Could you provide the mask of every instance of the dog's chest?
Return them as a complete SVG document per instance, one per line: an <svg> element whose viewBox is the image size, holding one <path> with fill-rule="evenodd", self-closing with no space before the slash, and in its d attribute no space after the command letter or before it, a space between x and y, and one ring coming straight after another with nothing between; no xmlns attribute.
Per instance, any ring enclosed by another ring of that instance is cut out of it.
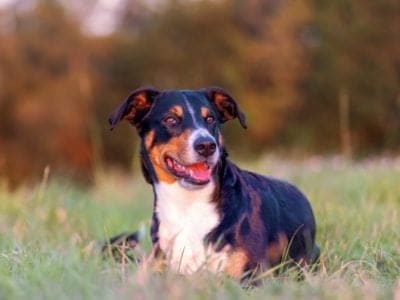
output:
<svg viewBox="0 0 400 300"><path fill-rule="evenodd" d="M217 253L213 251L211 247L205 247L204 238L211 230L217 226L220 220L215 205L211 201L214 188L212 182L206 187L196 190L189 190L182 188L178 183L170 184L160 183L155 186L157 197L157 205L156 210L159 221L159 230L158 234L160 247L166 255L167 262L174 271L184 274L190 274L202 268L206 268L210 271L215 272L223 271L226 259L226 254L222 251Z"/></svg>

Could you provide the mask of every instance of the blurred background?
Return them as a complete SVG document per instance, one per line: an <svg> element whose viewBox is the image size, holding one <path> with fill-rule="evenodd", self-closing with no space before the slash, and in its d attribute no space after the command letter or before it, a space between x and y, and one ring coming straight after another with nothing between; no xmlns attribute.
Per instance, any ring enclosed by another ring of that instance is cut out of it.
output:
<svg viewBox="0 0 400 300"><path fill-rule="evenodd" d="M135 170L137 137L134 128L124 123L111 133L107 123L107 116L132 90L143 85L152 85L158 88L199 88L217 84L233 94L247 116L249 128L245 133L234 121L224 126L224 133L231 152L244 159L252 159L265 153L301 158L316 155L342 155L348 159L379 155L398 155L400 150L400 0L336 0L230 0L189 1L135 0L0 0L0 178L11 186L41 178L44 168L49 165L53 173L90 183L99 169L118 168L128 171Z"/></svg>

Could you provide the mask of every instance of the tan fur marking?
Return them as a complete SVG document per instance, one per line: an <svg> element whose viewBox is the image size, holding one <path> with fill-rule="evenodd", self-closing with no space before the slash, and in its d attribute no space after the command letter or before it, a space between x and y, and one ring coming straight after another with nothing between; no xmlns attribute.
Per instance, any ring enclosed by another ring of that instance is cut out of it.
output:
<svg viewBox="0 0 400 300"><path fill-rule="evenodd" d="M146 149L149 150L152 145L152 144L154 140L155 134L155 130L151 130L146 136L145 139L145 143L144 141Z"/></svg>
<svg viewBox="0 0 400 300"><path fill-rule="evenodd" d="M174 183L177 179L169 173L165 168L165 162L161 160L163 160L163 152L162 147L158 146L156 146L151 149L149 157L151 161L156 175L159 181L161 181L169 183Z"/></svg>
<svg viewBox="0 0 400 300"><path fill-rule="evenodd" d="M146 92L142 92L134 96L134 105L131 105L130 111L128 112L124 118L125 119L130 121L134 120L137 111L148 108L150 105L148 102Z"/></svg>
<svg viewBox="0 0 400 300"><path fill-rule="evenodd" d="M267 257L270 264L276 264L280 262L283 256L288 245L288 240L285 234L282 233L278 235L278 240L268 245L267 252Z"/></svg>
<svg viewBox="0 0 400 300"><path fill-rule="evenodd" d="M170 110L170 112L174 113L175 114L180 117L184 116L183 115L183 110L181 106L179 105L175 105L177 106L173 106Z"/></svg>
<svg viewBox="0 0 400 300"><path fill-rule="evenodd" d="M191 131L186 129L183 133L178 136L171 138L168 143L162 145L163 150L164 154L171 154L176 157L185 160L186 153L184 152L187 148L187 145Z"/></svg>
<svg viewBox="0 0 400 300"><path fill-rule="evenodd" d="M142 92L140 93L135 96L135 100L137 105L137 107L145 107L149 105L147 100L146 93L147 92Z"/></svg>
<svg viewBox="0 0 400 300"><path fill-rule="evenodd" d="M226 109L226 105L225 105L227 98L227 97L221 94L215 93L214 98L214 102L217 107L217 108L223 115L226 120L230 120L234 118Z"/></svg>
<svg viewBox="0 0 400 300"><path fill-rule="evenodd" d="M201 107L201 116L204 118L208 117L210 115L210 111L209 109L205 107Z"/></svg>
<svg viewBox="0 0 400 300"><path fill-rule="evenodd" d="M177 179L172 175L169 172L166 168L164 160L165 155L170 155L174 158L180 159L183 161L185 161L186 152L185 151L187 148L186 144L189 138L190 132L188 129L178 136L171 138L168 143L156 145L150 150L149 157L153 165L158 180L168 183L174 183Z"/></svg>
<svg viewBox="0 0 400 300"><path fill-rule="evenodd" d="M233 278L240 279L243 275L245 267L248 261L248 257L244 250L243 249L239 249L231 253L228 259L227 266L225 270L226 274L233 277Z"/></svg>
<svg viewBox="0 0 400 300"><path fill-rule="evenodd" d="M218 135L218 142L220 146L223 145L223 138L221 132L219 132Z"/></svg>

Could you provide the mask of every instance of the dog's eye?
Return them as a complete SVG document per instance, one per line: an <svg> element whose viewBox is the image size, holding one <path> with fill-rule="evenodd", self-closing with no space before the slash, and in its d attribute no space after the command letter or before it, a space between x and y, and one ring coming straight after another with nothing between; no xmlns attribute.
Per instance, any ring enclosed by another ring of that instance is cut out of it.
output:
<svg viewBox="0 0 400 300"><path fill-rule="evenodd" d="M205 118L206 123L209 124L213 124L215 122L215 118L213 116L209 116Z"/></svg>
<svg viewBox="0 0 400 300"><path fill-rule="evenodd" d="M178 118L171 116L166 117L163 121L165 125L166 124L168 126L172 127L176 126L179 122Z"/></svg>

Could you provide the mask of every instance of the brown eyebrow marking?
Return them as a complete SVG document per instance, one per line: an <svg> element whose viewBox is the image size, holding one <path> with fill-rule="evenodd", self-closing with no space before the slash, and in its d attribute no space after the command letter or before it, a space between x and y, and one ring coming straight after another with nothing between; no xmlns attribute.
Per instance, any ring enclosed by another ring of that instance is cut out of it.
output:
<svg viewBox="0 0 400 300"><path fill-rule="evenodd" d="M183 110L182 106L178 105L174 105L176 106L171 107L169 111L176 114L177 116L182 117L183 115Z"/></svg>
<svg viewBox="0 0 400 300"><path fill-rule="evenodd" d="M201 115L204 119L205 118L210 115L210 111L209 109L205 107L201 107Z"/></svg>

